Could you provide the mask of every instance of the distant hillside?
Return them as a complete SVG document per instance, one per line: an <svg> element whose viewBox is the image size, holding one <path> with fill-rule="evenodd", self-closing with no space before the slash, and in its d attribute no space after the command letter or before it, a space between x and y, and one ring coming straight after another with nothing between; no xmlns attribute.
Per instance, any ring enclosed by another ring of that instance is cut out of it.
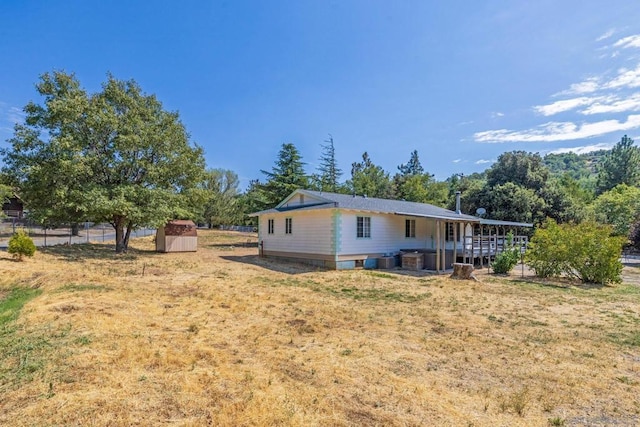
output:
<svg viewBox="0 0 640 427"><path fill-rule="evenodd" d="M552 174L557 175L568 173L574 178L577 179L589 177L597 172L597 164L608 150L601 150L583 154L568 153L558 154L549 154L543 157L544 164L550 169Z"/></svg>

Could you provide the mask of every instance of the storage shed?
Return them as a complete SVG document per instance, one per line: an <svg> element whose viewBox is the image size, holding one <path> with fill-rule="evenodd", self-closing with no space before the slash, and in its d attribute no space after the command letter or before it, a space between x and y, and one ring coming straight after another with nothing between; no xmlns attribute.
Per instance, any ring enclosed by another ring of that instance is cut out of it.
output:
<svg viewBox="0 0 640 427"><path fill-rule="evenodd" d="M190 220L172 220L164 227L158 228L156 235L156 251L161 252L195 252L197 249L197 231L196 224Z"/></svg>

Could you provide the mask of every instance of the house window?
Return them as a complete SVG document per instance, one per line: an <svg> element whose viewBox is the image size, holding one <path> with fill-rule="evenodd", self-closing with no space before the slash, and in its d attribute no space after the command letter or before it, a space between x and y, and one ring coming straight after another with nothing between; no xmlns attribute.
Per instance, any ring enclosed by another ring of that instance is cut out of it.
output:
<svg viewBox="0 0 640 427"><path fill-rule="evenodd" d="M268 219L268 234L274 234L274 219Z"/></svg>
<svg viewBox="0 0 640 427"><path fill-rule="evenodd" d="M357 216L357 238L371 238L371 217L363 217Z"/></svg>
<svg viewBox="0 0 640 427"><path fill-rule="evenodd" d="M292 218L286 218L285 221L285 234L292 234Z"/></svg>
<svg viewBox="0 0 640 427"><path fill-rule="evenodd" d="M458 223L448 222L447 221L445 228L445 241L449 242L454 240L454 227L458 227L457 232L457 241L461 241L461 236L460 229Z"/></svg>
<svg viewBox="0 0 640 427"><path fill-rule="evenodd" d="M405 222L405 237L408 238L415 238L416 236L415 231L415 227L416 223L414 219L406 219Z"/></svg>

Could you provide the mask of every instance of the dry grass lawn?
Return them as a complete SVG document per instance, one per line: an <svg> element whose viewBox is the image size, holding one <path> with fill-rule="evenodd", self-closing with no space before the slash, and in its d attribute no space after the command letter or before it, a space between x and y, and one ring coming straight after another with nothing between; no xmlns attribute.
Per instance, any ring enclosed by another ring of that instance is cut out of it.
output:
<svg viewBox="0 0 640 427"><path fill-rule="evenodd" d="M582 287L482 275L479 282L454 281L446 277L393 271L324 271L257 258L257 248L245 248L246 234L202 231L197 254L153 254L151 238L133 240L130 255L114 256L111 247L97 244L49 248L23 263L13 262L5 252L0 252L0 302L25 291L26 302L16 319L0 308L0 425L118 425L235 426L246 425L341 426L364 425L397 426L454 426L639 425L640 421L640 287L633 283L604 287ZM638 267L628 267L627 277L639 278Z"/></svg>

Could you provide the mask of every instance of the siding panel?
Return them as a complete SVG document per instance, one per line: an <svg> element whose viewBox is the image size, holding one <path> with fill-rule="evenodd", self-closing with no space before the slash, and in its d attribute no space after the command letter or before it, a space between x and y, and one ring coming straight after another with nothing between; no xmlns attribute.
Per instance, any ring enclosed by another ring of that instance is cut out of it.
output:
<svg viewBox="0 0 640 427"><path fill-rule="evenodd" d="M333 209L325 209L316 211L281 213L260 216L259 223L259 239L263 244L264 250L271 251L309 253L328 255L333 255ZM292 234L285 234L285 218L292 218ZM268 219L274 219L274 234L268 234Z"/></svg>

